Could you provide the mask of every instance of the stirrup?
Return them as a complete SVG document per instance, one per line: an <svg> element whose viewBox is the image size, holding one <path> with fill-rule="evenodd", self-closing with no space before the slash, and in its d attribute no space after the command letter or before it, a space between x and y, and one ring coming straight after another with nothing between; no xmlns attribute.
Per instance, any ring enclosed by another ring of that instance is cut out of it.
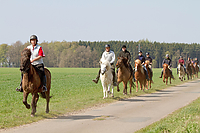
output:
<svg viewBox="0 0 200 133"><path fill-rule="evenodd" d="M98 80L97 79L93 79L92 81L97 84L98 82Z"/></svg>
<svg viewBox="0 0 200 133"><path fill-rule="evenodd" d="M23 92L23 90L21 86L20 86L16 88L16 91L19 92Z"/></svg>
<svg viewBox="0 0 200 133"><path fill-rule="evenodd" d="M42 92L46 92L47 90L47 89L45 85L43 85L42 90Z"/></svg>

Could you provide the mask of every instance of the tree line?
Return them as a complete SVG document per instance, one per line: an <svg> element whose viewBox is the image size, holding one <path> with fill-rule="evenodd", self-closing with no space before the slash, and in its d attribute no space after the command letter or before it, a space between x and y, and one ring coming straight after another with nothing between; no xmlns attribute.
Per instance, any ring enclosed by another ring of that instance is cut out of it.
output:
<svg viewBox="0 0 200 133"><path fill-rule="evenodd" d="M99 61L103 52L106 49L104 48L105 44L110 44L111 48L115 53L116 58L121 50L121 45L126 45L128 50L131 54L131 64L134 65L134 60L138 55L139 45L140 43L140 50L142 50L144 57L146 52L149 52L153 60L153 67L158 68L162 67L162 62L166 54L169 54L172 61L172 67L177 67L178 60L181 54L185 61L188 57L195 58L195 57L200 58L200 45L196 43L191 44L179 43L169 43L151 42L145 39L136 42L134 41L112 41L104 42L100 41L96 42L85 41L71 42L62 41L62 42L57 41L53 42L43 42L38 44L42 46L45 54L44 62L45 66L50 67L77 67L92 68L99 67ZM0 44L0 67L19 67L20 65L21 51L25 48L30 44L29 42L23 43L19 41L11 45L5 44Z"/></svg>

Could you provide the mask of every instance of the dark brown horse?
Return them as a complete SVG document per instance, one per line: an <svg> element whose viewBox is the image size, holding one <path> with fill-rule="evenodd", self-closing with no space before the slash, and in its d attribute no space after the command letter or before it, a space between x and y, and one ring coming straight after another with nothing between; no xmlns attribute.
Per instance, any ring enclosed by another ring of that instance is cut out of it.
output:
<svg viewBox="0 0 200 133"><path fill-rule="evenodd" d="M147 68L148 75L150 80L149 81L147 80L146 88L148 91L148 85L151 90L151 83L153 83L152 79L153 75L153 74L150 69L151 69L149 63L150 65L150 61L148 60L146 60L144 66L145 64L146 70Z"/></svg>
<svg viewBox="0 0 200 133"><path fill-rule="evenodd" d="M23 102L27 109L30 109L30 105L27 102L27 98L30 92L32 95L32 100L31 104L32 108L31 116L34 116L36 112L37 100L38 102L39 97L38 93L41 93L43 98L45 98L47 103L46 108L46 113L50 112L49 111L50 92L51 84L51 74L49 70L45 68L45 73L47 81L46 84L47 82L46 88L47 86L47 90L44 94L44 92L42 92L42 84L39 75L36 71L34 67L31 65L30 61L31 51L28 49L24 49L21 53L21 62L20 69L23 74L22 86L23 90Z"/></svg>
<svg viewBox="0 0 200 133"><path fill-rule="evenodd" d="M186 62L186 70L188 81L191 77L192 80L192 69L191 65L187 60Z"/></svg>
<svg viewBox="0 0 200 133"><path fill-rule="evenodd" d="M195 62L194 67L195 72L196 74L196 78L198 78L199 66L198 68L197 62Z"/></svg>
<svg viewBox="0 0 200 133"><path fill-rule="evenodd" d="M141 91L143 86L143 90L144 92L144 88L146 87L146 77L145 72L141 64L141 62L139 59L135 60L135 72L136 86L136 92L138 92L138 80L140 84L140 90L141 88Z"/></svg>
<svg viewBox="0 0 200 133"><path fill-rule="evenodd" d="M170 69L168 68L168 64L164 63L163 66L163 82L166 83L167 86L168 81L168 77L171 85L171 80L172 76L170 72Z"/></svg>
<svg viewBox="0 0 200 133"><path fill-rule="evenodd" d="M126 96L127 92L127 84L129 80L130 90L130 95L131 93L131 88L133 83L132 80L133 79L132 72L130 70L130 66L129 66L127 58L122 57L118 57L118 62L117 60L116 66L120 68L119 69L117 75L118 79L117 80L117 85L118 83L117 89L118 93L120 91L119 88L119 83L123 82L124 90L123 89L123 94L125 94Z"/></svg>

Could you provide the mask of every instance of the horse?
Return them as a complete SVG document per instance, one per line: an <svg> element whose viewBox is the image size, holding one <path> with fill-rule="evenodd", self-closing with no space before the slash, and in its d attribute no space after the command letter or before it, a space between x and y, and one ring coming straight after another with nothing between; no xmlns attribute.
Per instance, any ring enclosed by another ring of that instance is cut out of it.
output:
<svg viewBox="0 0 200 133"><path fill-rule="evenodd" d="M112 74L110 62L106 60L102 60L102 58L99 63L100 63L101 68L100 75L100 79L102 84L104 97L102 98L104 99L108 97L108 92L109 94L111 93L111 96L114 97L114 93L113 78L113 74ZM110 93L110 89L112 86L112 93L111 91Z"/></svg>
<svg viewBox="0 0 200 133"><path fill-rule="evenodd" d="M186 75L184 66L180 63L179 62L178 67L179 78L182 82L184 78L185 81L185 75Z"/></svg>
<svg viewBox="0 0 200 133"><path fill-rule="evenodd" d="M191 64L186 62L186 70L188 81L191 77L191 80L193 78L192 73L192 69Z"/></svg>
<svg viewBox="0 0 200 133"><path fill-rule="evenodd" d="M31 63L30 60L31 52L29 49L25 48L21 53L21 59L20 70L23 74L22 86L23 90L23 104L27 107L25 108L30 109L30 105L27 103L27 99L30 92L32 95L32 100L31 105L32 109L31 116L33 117L35 116L37 103L39 99L39 97L38 93L41 93L42 97L46 99L46 113L49 113L49 102L51 97L50 97L51 79L51 75L50 71L46 68L44 69L46 77L47 85L46 84L47 90L46 92L42 92L42 83L40 79L39 75L34 67Z"/></svg>
<svg viewBox="0 0 200 133"><path fill-rule="evenodd" d="M118 69L117 78L117 89L118 93L120 91L119 86L120 83L123 82L124 90L123 89L123 94L127 95L127 85L129 81L130 91L130 95L131 93L131 88L133 84L133 76L131 70L130 72L130 67L128 63L128 59L123 57L118 57L117 64L116 62L116 67L120 69Z"/></svg>
<svg viewBox="0 0 200 133"><path fill-rule="evenodd" d="M191 64L192 74L192 80L194 77L193 76L196 74L194 66L194 63L192 61L191 63L190 66Z"/></svg>
<svg viewBox="0 0 200 133"><path fill-rule="evenodd" d="M150 61L148 60L146 60L144 66L145 64L145 66L147 69L148 75L150 80L148 81L147 79L146 84L146 88L148 91L148 85L151 90L151 83L153 83L152 79L153 75L152 71L151 73L151 67L150 69L151 65L150 67Z"/></svg>
<svg viewBox="0 0 200 133"><path fill-rule="evenodd" d="M139 59L135 60L135 72L136 86L136 92L138 92L138 80L140 84L140 89L141 91L143 86L143 90L144 92L144 88L146 87L146 77L144 69L141 64L141 62Z"/></svg>
<svg viewBox="0 0 200 133"><path fill-rule="evenodd" d="M171 85L171 80L172 76L170 72L170 70L168 64L164 63L163 66L163 82L166 83L167 86L168 81L168 77Z"/></svg>
<svg viewBox="0 0 200 133"><path fill-rule="evenodd" d="M196 78L198 78L199 67L198 66L197 62L195 62L194 67L194 69L196 74Z"/></svg>

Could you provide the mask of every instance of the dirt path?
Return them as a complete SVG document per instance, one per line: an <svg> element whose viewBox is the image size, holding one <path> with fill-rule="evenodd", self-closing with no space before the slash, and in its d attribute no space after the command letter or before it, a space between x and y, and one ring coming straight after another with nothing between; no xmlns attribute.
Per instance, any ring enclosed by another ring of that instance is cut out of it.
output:
<svg viewBox="0 0 200 133"><path fill-rule="evenodd" d="M107 105L107 106L92 110L82 113L70 116L64 116L54 119L41 121L37 123L32 124L6 130L1 130L0 132L5 133L131 133L157 121L171 113L176 110L186 105L200 96L200 80L194 80L196 81L191 81L178 86L172 87L156 92L157 93L148 94L132 98L114 103Z"/></svg>

